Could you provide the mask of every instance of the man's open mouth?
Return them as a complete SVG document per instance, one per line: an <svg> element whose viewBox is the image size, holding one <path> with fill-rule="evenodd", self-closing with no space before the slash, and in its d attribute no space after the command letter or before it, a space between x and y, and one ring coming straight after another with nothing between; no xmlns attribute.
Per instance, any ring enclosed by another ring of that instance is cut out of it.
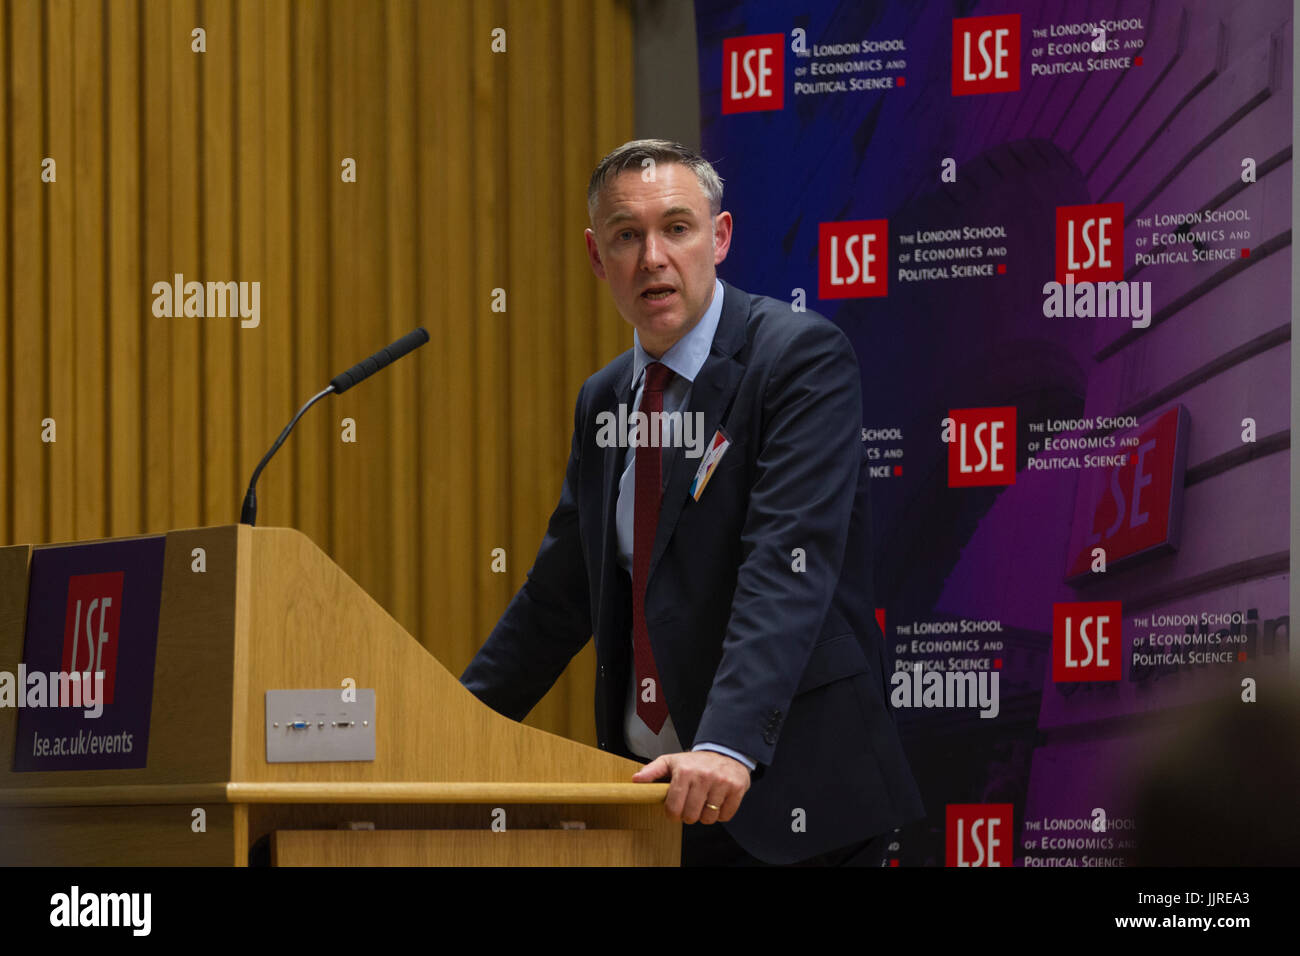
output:
<svg viewBox="0 0 1300 956"><path fill-rule="evenodd" d="M669 297L674 294L676 290L668 286L653 286L642 292L641 297L651 301L661 301Z"/></svg>

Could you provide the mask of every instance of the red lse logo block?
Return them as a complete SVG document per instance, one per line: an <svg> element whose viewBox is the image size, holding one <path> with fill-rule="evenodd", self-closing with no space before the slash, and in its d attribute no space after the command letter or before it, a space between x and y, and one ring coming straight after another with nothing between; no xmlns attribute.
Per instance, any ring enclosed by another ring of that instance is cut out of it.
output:
<svg viewBox="0 0 1300 956"><path fill-rule="evenodd" d="M1053 679L1056 683L1090 681L1119 681L1122 676L1122 616L1121 601L1057 603L1053 604Z"/></svg>
<svg viewBox="0 0 1300 956"><path fill-rule="evenodd" d="M819 295L820 299L878 297L887 295L888 273L888 219L842 222L824 222L819 224Z"/></svg>
<svg viewBox="0 0 1300 956"><path fill-rule="evenodd" d="M1015 484L1017 462L1016 431L1016 406L952 409L949 414L953 424L953 433L948 452L948 487L1007 485Z"/></svg>
<svg viewBox="0 0 1300 956"><path fill-rule="evenodd" d="M952 58L952 92L954 96L1016 91L1020 89L1020 14L1000 15L953 19Z"/></svg>
<svg viewBox="0 0 1300 956"><path fill-rule="evenodd" d="M1124 446L1126 463L1080 477L1071 537L1071 560L1067 568L1067 581L1075 582L1090 575L1096 546L1104 549L1108 568L1123 568L1152 556L1176 550L1179 539L1189 417L1184 405L1169 408L1136 431L1136 444ZM1125 432L1123 438L1133 438L1133 432Z"/></svg>
<svg viewBox="0 0 1300 956"><path fill-rule="evenodd" d="M112 572L70 576L69 581L61 670L66 673L104 672L104 705L113 704L120 627L121 599L125 572Z"/></svg>
<svg viewBox="0 0 1300 956"><path fill-rule="evenodd" d="M1067 275L1071 275L1073 283L1123 281L1124 223L1123 202L1056 207L1056 282L1067 283Z"/></svg>
<svg viewBox="0 0 1300 956"><path fill-rule="evenodd" d="M756 111L779 110L783 108L784 34L778 33L723 39L723 86L722 115Z"/></svg>
<svg viewBox="0 0 1300 956"><path fill-rule="evenodd" d="M946 867L1013 867L1013 804L947 804L946 809L945 841L946 845Z"/></svg>

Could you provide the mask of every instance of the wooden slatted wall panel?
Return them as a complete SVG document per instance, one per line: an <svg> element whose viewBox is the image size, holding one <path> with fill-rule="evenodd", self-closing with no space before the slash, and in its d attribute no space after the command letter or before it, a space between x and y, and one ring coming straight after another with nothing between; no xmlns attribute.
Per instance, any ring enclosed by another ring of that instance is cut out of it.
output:
<svg viewBox="0 0 1300 956"><path fill-rule="evenodd" d="M584 263L585 181L597 158L632 135L631 12L625 0L454 0L432 3L415 0L9 0L0 6L0 253L2 275L0 354L0 543L78 540L235 522L249 472L297 406L335 374L419 324L430 330L431 344L377 378L311 411L259 483L259 524L296 526L310 536L454 672L464 667L525 577L559 492L577 390L585 376L629 346L631 334ZM153 285L184 281L260 283L260 325L245 329L237 316L217 317L155 316ZM580 739L593 740L591 646L529 722ZM357 183L340 181L344 157L357 160ZM494 548L506 549L507 573L490 570ZM356 443L341 442L343 418L356 420ZM507 53L492 52L492 30L506 30ZM41 182L42 160L56 161L56 181ZM45 418L55 419L56 442L40 440ZM206 53L191 50L196 27L205 29ZM497 288L505 290L507 311L491 310Z"/></svg>

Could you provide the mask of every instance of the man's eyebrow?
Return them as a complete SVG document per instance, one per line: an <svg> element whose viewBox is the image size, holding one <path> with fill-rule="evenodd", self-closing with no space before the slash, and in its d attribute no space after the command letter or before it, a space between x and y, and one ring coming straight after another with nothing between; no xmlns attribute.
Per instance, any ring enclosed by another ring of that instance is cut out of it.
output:
<svg viewBox="0 0 1300 956"><path fill-rule="evenodd" d="M694 218L695 212L690 206L672 206L663 212L661 218L665 219L683 215ZM604 226L609 227L625 220L631 220L637 218L631 213L625 210L613 213L604 222Z"/></svg>

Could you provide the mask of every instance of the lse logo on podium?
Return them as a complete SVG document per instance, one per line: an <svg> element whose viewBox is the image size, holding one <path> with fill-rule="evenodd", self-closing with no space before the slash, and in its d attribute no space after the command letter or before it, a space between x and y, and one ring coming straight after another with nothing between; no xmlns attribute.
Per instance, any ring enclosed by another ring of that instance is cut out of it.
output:
<svg viewBox="0 0 1300 956"><path fill-rule="evenodd" d="M888 219L819 223L819 295L820 299L878 297L887 295L888 259Z"/></svg>
<svg viewBox="0 0 1300 956"><path fill-rule="evenodd" d="M1123 281L1124 217L1123 202L1056 207L1056 281L1060 283Z"/></svg>
<svg viewBox="0 0 1300 956"><path fill-rule="evenodd" d="M1000 804L950 804L946 806L946 867L1013 867L1012 839L1013 804Z"/></svg>
<svg viewBox="0 0 1300 956"><path fill-rule="evenodd" d="M1016 91L1020 89L1020 14L1000 15L953 19L952 62L952 92L954 96Z"/></svg>
<svg viewBox="0 0 1300 956"><path fill-rule="evenodd" d="M1053 682L1118 681L1122 676L1122 644L1121 601L1058 603L1053 605Z"/></svg>
<svg viewBox="0 0 1300 956"><path fill-rule="evenodd" d="M954 409L949 412L951 435L946 428L944 437L948 444L948 480L949 488L1014 484L1016 473L1016 406L980 408Z"/></svg>
<svg viewBox="0 0 1300 956"><path fill-rule="evenodd" d="M61 668L65 674L104 671L104 705L113 704L120 629L121 598L123 587L124 571L75 575L69 578Z"/></svg>
<svg viewBox="0 0 1300 956"><path fill-rule="evenodd" d="M755 111L778 110L783 109L783 71L784 59L783 34L778 33L724 39L723 44L723 88L722 115Z"/></svg>

